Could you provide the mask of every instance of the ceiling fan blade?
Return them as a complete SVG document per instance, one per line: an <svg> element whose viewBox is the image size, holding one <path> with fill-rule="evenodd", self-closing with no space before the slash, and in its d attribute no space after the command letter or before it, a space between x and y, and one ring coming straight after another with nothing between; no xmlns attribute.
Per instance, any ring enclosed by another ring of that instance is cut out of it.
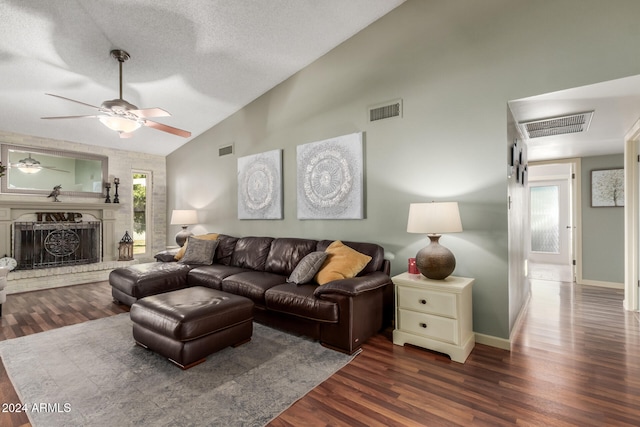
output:
<svg viewBox="0 0 640 427"><path fill-rule="evenodd" d="M149 120L145 120L144 123L145 126L149 127L166 132L179 136L186 138L191 137L191 132L170 126Z"/></svg>
<svg viewBox="0 0 640 427"><path fill-rule="evenodd" d="M101 116L95 115L80 115L78 116L61 116L45 117L41 117L41 119L65 119L84 118L97 118Z"/></svg>
<svg viewBox="0 0 640 427"><path fill-rule="evenodd" d="M41 168L46 169L53 171L59 172L70 173L69 171L58 169L55 167L45 166L41 166Z"/></svg>
<svg viewBox="0 0 640 427"><path fill-rule="evenodd" d="M56 95L55 94L45 93L45 95L46 95L59 98L62 99L72 102L87 106L95 109L99 109L99 107L89 104L79 101L68 98L62 96Z"/></svg>
<svg viewBox="0 0 640 427"><path fill-rule="evenodd" d="M140 117L144 118L159 117L168 117L172 115L165 110L160 108L147 108L143 109L130 110L128 111Z"/></svg>

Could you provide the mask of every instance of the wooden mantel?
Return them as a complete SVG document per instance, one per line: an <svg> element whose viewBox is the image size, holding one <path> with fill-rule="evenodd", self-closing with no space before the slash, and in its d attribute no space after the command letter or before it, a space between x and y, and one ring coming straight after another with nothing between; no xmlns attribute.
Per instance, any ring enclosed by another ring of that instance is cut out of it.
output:
<svg viewBox="0 0 640 427"><path fill-rule="evenodd" d="M0 209L6 208L8 207L14 209L36 209L50 211L54 211L75 209L80 211L85 210L111 210L115 211L120 209L121 204L97 202L59 202L47 201L47 202L32 200L2 200L0 203ZM1 216L0 219L4 219Z"/></svg>
<svg viewBox="0 0 640 427"><path fill-rule="evenodd" d="M90 202L63 202L24 200L1 200L0 205L0 256L12 254L12 223L25 214L33 214L37 212L76 212L84 214L89 214L102 221L103 261L113 261L117 259L115 228L116 213L122 206L121 204Z"/></svg>

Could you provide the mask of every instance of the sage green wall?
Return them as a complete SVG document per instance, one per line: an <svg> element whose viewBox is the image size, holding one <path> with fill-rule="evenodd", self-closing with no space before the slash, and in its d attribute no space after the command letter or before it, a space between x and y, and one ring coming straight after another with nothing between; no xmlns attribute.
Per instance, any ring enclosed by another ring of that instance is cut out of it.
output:
<svg viewBox="0 0 640 427"><path fill-rule="evenodd" d="M542 0L410 0L216 126L168 156L167 165L168 208L197 208L202 222L194 231L215 231L238 235L263 235L376 241L396 257L392 262L393 275L405 271L407 259L428 242L425 236L405 233L409 202L459 201L464 232L444 236L440 241L455 253L458 263L454 275L476 277L473 294L474 331L507 340L511 330L510 313L520 312L522 297L509 303L509 295L523 284L509 280L507 185L507 101L640 73L640 56L630 54L628 47L640 42L640 2L633 0ZM365 133L365 186L366 220L297 220L296 215L296 145L361 131ZM284 190L284 220L237 220L237 157L283 148ZM404 118L367 123L367 106L401 97L404 102ZM218 146L235 143L234 156L218 157ZM170 226L169 237L179 230Z"/></svg>
<svg viewBox="0 0 640 427"><path fill-rule="evenodd" d="M601 207L595 208L591 207L591 171L602 169L621 169L625 166L623 153L618 155L599 156L582 158L581 162L582 188L582 260L583 266L582 270L583 280L624 284L624 209L620 207Z"/></svg>

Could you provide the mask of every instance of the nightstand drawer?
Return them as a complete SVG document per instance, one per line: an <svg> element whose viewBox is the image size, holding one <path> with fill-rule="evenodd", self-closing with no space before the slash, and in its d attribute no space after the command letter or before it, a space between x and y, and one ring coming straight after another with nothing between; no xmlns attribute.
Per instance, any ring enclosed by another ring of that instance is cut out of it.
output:
<svg viewBox="0 0 640 427"><path fill-rule="evenodd" d="M429 290L398 286L398 305L400 308L413 310L431 314L445 316L453 318L457 318L456 301L456 294L445 293Z"/></svg>
<svg viewBox="0 0 640 427"><path fill-rule="evenodd" d="M399 329L410 333L435 339L448 342L455 344L459 344L458 327L457 320L401 309L399 311Z"/></svg>

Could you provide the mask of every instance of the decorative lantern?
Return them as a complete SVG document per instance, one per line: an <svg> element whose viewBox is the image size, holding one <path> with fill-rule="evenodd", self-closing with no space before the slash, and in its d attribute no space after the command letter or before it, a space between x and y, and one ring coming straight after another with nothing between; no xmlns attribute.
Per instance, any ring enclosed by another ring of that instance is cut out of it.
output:
<svg viewBox="0 0 640 427"><path fill-rule="evenodd" d="M127 230L125 234L119 243L119 256L118 261L126 261L133 260L133 240Z"/></svg>

